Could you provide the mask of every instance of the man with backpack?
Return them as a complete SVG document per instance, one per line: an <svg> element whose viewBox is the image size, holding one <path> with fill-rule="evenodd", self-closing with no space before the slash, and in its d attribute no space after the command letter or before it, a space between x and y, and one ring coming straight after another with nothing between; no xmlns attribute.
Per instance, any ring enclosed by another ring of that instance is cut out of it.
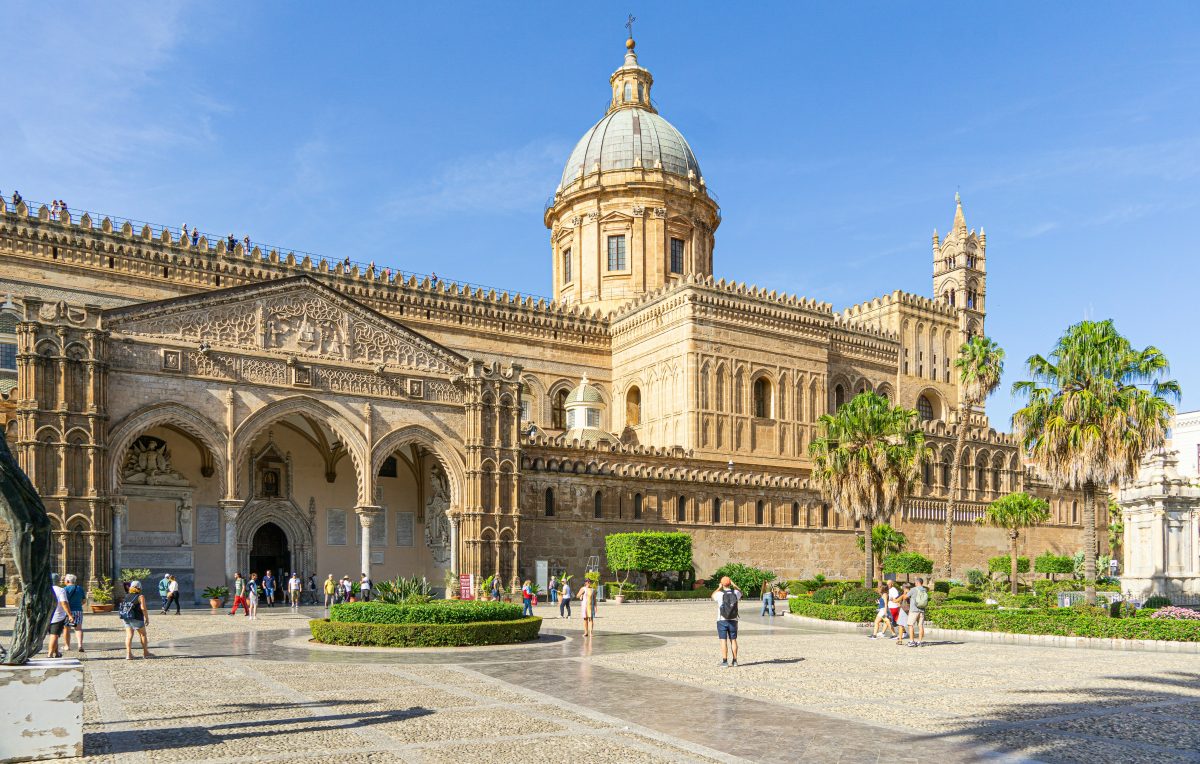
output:
<svg viewBox="0 0 1200 764"><path fill-rule="evenodd" d="M157 587L161 605L164 613L165 613L168 606L170 579L170 574L165 572Z"/></svg>
<svg viewBox="0 0 1200 764"><path fill-rule="evenodd" d="M929 602L929 591L924 585L923 578L917 578L917 585L907 593L907 601L909 605L908 623L909 639L908 647L916 647L924 645L924 635L925 612Z"/></svg>
<svg viewBox="0 0 1200 764"><path fill-rule="evenodd" d="M712 598L718 605L717 635L721 642L721 667L732 667L737 665L738 603L743 593L732 581L729 576L723 576L718 587L712 594Z"/></svg>

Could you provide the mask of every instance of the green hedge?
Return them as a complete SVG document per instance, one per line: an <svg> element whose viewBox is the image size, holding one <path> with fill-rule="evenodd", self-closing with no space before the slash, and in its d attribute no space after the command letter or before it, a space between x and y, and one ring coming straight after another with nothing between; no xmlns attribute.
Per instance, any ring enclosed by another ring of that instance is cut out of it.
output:
<svg viewBox="0 0 1200 764"><path fill-rule="evenodd" d="M512 621L522 618L522 606L515 603L451 600L438 600L427 603L400 605L373 602L347 603L333 605L329 619L334 622L353 623L400 624L438 624Z"/></svg>
<svg viewBox="0 0 1200 764"><path fill-rule="evenodd" d="M1062 555L1056 555L1051 552L1047 552L1037 557L1034 561L1034 570L1039 573L1048 574L1074 574L1074 561L1072 556Z"/></svg>
<svg viewBox="0 0 1200 764"><path fill-rule="evenodd" d="M874 606L868 607L829 605L814 602L809 598L792 597L788 599L789 605L789 610L792 614L826 620L862 623L870 623L874 621L878 609Z"/></svg>
<svg viewBox="0 0 1200 764"><path fill-rule="evenodd" d="M511 620L465 623L347 623L321 619L310 621L310 630L315 641L327 644L358 646L408 647L441 647L507 644L537 639L542 619L536 616Z"/></svg>
<svg viewBox="0 0 1200 764"><path fill-rule="evenodd" d="M1011 574L1011 560L1009 555L1003 555L990 558L988 561L988 568L989 572ZM1017 572L1022 574L1030 571L1030 561L1028 557L1024 556L1018 556L1017 561Z"/></svg>
<svg viewBox="0 0 1200 764"><path fill-rule="evenodd" d="M932 574L934 562L929 558L915 552L901 552L884 557L882 568L884 573L911 574Z"/></svg>
<svg viewBox="0 0 1200 764"><path fill-rule="evenodd" d="M1076 613L1063 609L1066 613L1060 616L1050 617L1044 612L1030 613L1007 611L982 612L953 609L932 610L929 617L932 624L940 628L1025 634L1054 635L1101 638L1140 639L1194 642L1200 641L1200 622L1145 619L1139 618L1108 618Z"/></svg>
<svg viewBox="0 0 1200 764"><path fill-rule="evenodd" d="M691 535L683 532L630 532L610 534L605 537L606 560L609 569L615 571L648 571L661 572L690 570L693 564Z"/></svg>
<svg viewBox="0 0 1200 764"><path fill-rule="evenodd" d="M625 598L629 601L651 601L697 599L709 599L712 594L712 590L701 589L697 590L642 591L638 590L624 592Z"/></svg>

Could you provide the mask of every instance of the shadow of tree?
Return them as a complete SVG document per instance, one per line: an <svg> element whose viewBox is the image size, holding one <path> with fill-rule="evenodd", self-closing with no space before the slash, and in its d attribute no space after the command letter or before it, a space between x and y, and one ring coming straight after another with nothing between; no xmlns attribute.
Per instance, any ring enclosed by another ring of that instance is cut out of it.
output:
<svg viewBox="0 0 1200 764"><path fill-rule="evenodd" d="M1106 762L1111 761L1200 762L1200 673L1164 672L1139 676L1108 676L1103 679L1129 686L1030 690L1021 693L1029 700L1000 707L987 716L972 719L949 731L916 736L918 740L942 740L994 755L1009 755L1044 762ZM1044 699L1051 695L1070 695L1072 699Z"/></svg>

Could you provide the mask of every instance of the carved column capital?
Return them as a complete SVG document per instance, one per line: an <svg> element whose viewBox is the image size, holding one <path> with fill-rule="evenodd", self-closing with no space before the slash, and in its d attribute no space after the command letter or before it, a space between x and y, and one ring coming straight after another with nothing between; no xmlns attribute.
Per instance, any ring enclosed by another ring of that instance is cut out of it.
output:
<svg viewBox="0 0 1200 764"><path fill-rule="evenodd" d="M234 523L240 510L244 505L245 501L238 499L223 499L218 502L227 523Z"/></svg>

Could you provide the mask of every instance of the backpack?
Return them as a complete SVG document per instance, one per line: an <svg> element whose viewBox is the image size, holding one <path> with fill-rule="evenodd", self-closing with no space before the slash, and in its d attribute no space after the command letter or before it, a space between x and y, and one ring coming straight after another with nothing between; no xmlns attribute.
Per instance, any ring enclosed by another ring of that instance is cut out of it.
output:
<svg viewBox="0 0 1200 764"><path fill-rule="evenodd" d="M129 620L133 618L133 613L135 608L138 607L138 601L137 597L127 597L121 601L118 613L119 617L123 620Z"/></svg>
<svg viewBox="0 0 1200 764"><path fill-rule="evenodd" d="M912 606L919 610L924 610L928 604L929 600L929 596L928 589L922 587L915 590L910 596L909 600Z"/></svg>
<svg viewBox="0 0 1200 764"><path fill-rule="evenodd" d="M719 610L722 620L738 620L738 595L732 590L725 590L722 595Z"/></svg>

